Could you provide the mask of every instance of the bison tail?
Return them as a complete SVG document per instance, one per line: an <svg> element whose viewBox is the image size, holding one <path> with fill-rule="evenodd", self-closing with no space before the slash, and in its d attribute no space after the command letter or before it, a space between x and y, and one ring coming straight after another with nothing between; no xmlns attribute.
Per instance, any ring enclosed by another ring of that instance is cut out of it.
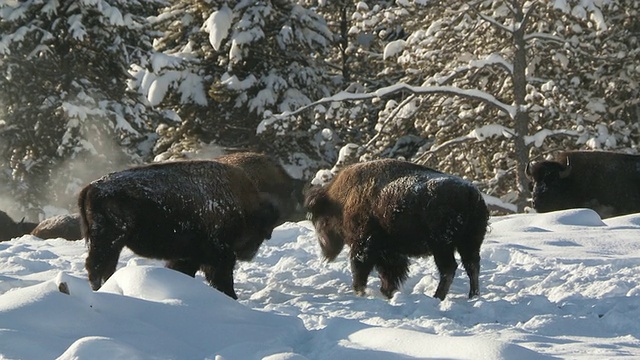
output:
<svg viewBox="0 0 640 360"><path fill-rule="evenodd" d="M463 257L470 256L477 256L482 243L489 227L489 220L490 214L481 193L475 187L470 189L468 197L468 207L464 212L464 227L457 242L456 247L458 251Z"/></svg>
<svg viewBox="0 0 640 360"><path fill-rule="evenodd" d="M78 201L80 220L81 235L85 239L85 243L88 243L90 240L89 234L90 226L89 222L88 217L89 216L87 207L88 201L87 201L89 189L90 190L92 185L88 185L82 189L79 195Z"/></svg>

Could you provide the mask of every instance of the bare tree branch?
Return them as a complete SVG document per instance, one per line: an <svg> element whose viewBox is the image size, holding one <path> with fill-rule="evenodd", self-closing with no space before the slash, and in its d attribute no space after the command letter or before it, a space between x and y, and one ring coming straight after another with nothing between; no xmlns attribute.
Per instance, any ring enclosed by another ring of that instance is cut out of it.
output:
<svg viewBox="0 0 640 360"><path fill-rule="evenodd" d="M468 135L464 135L453 139L448 140L439 145L433 147L419 156L416 160L418 162L422 162L428 156L432 154L436 153L449 147L458 144L467 142L473 140L477 140L476 138Z"/></svg>
<svg viewBox="0 0 640 360"><path fill-rule="evenodd" d="M388 117L383 123L380 129L363 147L367 148L377 140L381 135L383 131L387 124L391 122L403 108L407 104L415 99L416 95L412 94L400 103L391 113Z"/></svg>
<svg viewBox="0 0 640 360"><path fill-rule="evenodd" d="M532 3L534 4L531 4L524 15L523 19L520 25L521 28L525 28L527 25L529 21L531 16L535 10L538 4L536 3Z"/></svg>
<svg viewBox="0 0 640 360"><path fill-rule="evenodd" d="M483 14L476 8L476 4L468 4L469 8L478 16L483 20L492 25L500 30L511 34L514 30L500 23L494 19Z"/></svg>

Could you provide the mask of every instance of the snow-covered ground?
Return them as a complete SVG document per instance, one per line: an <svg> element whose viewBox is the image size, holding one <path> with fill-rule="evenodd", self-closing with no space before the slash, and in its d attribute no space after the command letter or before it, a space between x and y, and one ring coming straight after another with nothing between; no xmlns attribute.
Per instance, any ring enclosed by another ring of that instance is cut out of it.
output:
<svg viewBox="0 0 640 360"><path fill-rule="evenodd" d="M491 227L482 249L481 297L467 300L468 280L461 267L445 302L432 299L438 280L432 258L413 259L408 281L390 301L380 296L377 277L370 277L368 297L356 297L350 288L351 278L345 250L334 263L322 262L310 222L288 223L278 227L251 263L240 263L234 275L239 301L235 301L207 286L200 274L194 279L162 267L162 262L138 257L125 249L121 256L119 269L98 293L91 291L83 268L86 251L83 241L41 240L30 235L0 243L0 359L267 359L272 360L325 359L535 359L554 358L573 359L640 358L640 214L602 220L592 210L580 209L544 214L520 214L491 218ZM67 284L69 296L59 290L61 283Z"/></svg>

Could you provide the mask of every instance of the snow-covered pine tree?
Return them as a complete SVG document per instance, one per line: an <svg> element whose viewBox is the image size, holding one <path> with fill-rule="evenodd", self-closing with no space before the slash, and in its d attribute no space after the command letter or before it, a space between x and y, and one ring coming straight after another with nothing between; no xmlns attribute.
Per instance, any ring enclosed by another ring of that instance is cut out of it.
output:
<svg viewBox="0 0 640 360"><path fill-rule="evenodd" d="M519 205L520 210L526 205L528 190L524 169L529 158L544 152L582 147L635 150L637 106L632 99L637 93L638 72L630 59L637 58L637 23L632 20L637 12L637 3L584 1L559 1L543 2L512 0L463 1L451 0L438 2L405 0L388 6L360 6L355 27L363 29L402 29L408 36L387 42L382 53L371 53L371 59L384 58L386 67L380 74L392 74L399 84L364 93L341 93L313 104L312 108L329 102L377 98L386 105L379 116L376 132L360 151L373 156L388 156L397 146L397 140L412 129L429 142L409 159L427 164L444 171L475 180L483 191ZM391 96L400 93L411 94L401 102Z"/></svg>
<svg viewBox="0 0 640 360"><path fill-rule="evenodd" d="M328 95L331 88L323 58L332 36L321 16L293 1L206 1L188 0L175 3L166 9L156 20L156 27L165 34L156 42L156 49L163 53L149 60L149 66L141 67L137 76L140 91L157 107L174 110L179 116L179 122L168 128L160 129L164 137L159 141L155 151L159 159L183 156L183 151L195 151L199 145L213 143L226 148L263 150L293 161L293 152L310 148L307 129L291 127L285 129L274 127L261 129L259 138L256 130L263 118L263 113L288 111L308 103L313 99ZM274 135L282 130L291 135L285 140Z"/></svg>
<svg viewBox="0 0 640 360"><path fill-rule="evenodd" d="M154 12L159 3L154 1L118 0L45 0L41 1L3 1L0 7L0 68L2 72L0 79L0 133L2 144L0 168L4 176L5 185L16 201L35 218L45 203L75 209L75 197L80 187L111 169L123 166L145 152L137 147L144 140L154 122L153 113L140 102L138 94L127 91L128 69L130 64L151 48L151 42L145 22L145 17Z"/></svg>

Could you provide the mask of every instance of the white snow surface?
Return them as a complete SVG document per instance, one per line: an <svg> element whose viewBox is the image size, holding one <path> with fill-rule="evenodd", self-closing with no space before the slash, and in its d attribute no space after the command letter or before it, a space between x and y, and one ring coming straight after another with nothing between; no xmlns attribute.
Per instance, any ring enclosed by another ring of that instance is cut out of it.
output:
<svg viewBox="0 0 640 360"><path fill-rule="evenodd" d="M322 261L313 229L308 221L284 224L275 229L272 239L265 242L253 262L238 263L234 276L238 302L209 287L199 273L195 279L163 267L160 261L142 258L124 249L116 272L97 293L90 289L84 268L86 249L83 241L45 240L27 235L0 244L0 359L267 359L271 360L328 359L585 359L640 359L640 213L602 220L590 209L574 209L544 214L518 214L493 218L481 252L481 296L468 300L468 280L461 266L445 301L432 298L438 280L433 258L413 259L408 279L390 301L380 295L378 278L371 275L366 297L353 294L346 250L332 264ZM58 291L64 282L70 294Z"/></svg>

